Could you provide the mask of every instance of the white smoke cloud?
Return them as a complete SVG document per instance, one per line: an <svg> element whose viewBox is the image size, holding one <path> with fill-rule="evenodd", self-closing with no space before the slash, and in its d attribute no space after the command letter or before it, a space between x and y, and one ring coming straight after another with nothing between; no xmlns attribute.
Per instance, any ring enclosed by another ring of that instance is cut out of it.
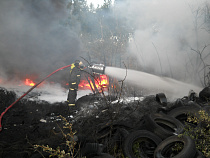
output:
<svg viewBox="0 0 210 158"><path fill-rule="evenodd" d="M190 49L192 48L197 50L197 44L195 28L196 12L198 10L197 24L200 26L198 30L198 50L202 50L204 46L210 44L210 34L203 28L210 24L206 22L204 18L205 12L206 0L133 0L127 0L122 3L118 2L118 7L114 8L122 17L126 17L127 21L135 29L131 42L130 42L128 51L134 56L138 58L139 63L144 71L148 67L153 69L154 73L168 76L187 81L193 81L191 72L195 70L197 66L196 64L197 54ZM210 53L210 46L207 46L203 53L204 56ZM162 73L161 70L158 55L159 55L162 67ZM209 62L209 57L204 61ZM194 79L198 81L198 78Z"/></svg>

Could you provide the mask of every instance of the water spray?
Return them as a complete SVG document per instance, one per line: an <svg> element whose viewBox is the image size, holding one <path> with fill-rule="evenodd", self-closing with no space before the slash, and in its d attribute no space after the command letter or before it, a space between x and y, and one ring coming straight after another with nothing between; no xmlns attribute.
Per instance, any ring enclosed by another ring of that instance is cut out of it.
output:
<svg viewBox="0 0 210 158"><path fill-rule="evenodd" d="M92 71L93 73L98 74L105 74L111 77L115 78L119 80L124 80L125 78L125 82L129 83L140 89L145 89L153 92L154 93L166 92L168 92L173 98L176 97L180 97L186 94L188 94L189 91L193 89L195 91L199 91L203 88L201 88L197 86L182 82L171 78L159 76L140 71L137 71L129 69L125 69L113 67L108 67L102 64L93 64L89 66L88 67L93 70Z"/></svg>
<svg viewBox="0 0 210 158"><path fill-rule="evenodd" d="M125 82L138 88L144 90L149 90L151 93L155 93L166 92L173 98L181 97L184 95L189 94L187 93L191 90L198 91L198 92L203 88L193 85L183 82L167 77L158 76L156 75L140 71L133 70L114 67L110 67L106 66L104 69L104 73L109 76L115 78L119 80L123 80L125 77Z"/></svg>

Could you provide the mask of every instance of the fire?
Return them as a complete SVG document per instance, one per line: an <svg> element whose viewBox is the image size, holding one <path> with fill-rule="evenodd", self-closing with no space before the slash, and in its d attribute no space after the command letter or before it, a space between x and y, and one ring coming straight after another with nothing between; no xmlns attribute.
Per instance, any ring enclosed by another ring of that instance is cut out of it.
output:
<svg viewBox="0 0 210 158"><path fill-rule="evenodd" d="M24 83L26 84L24 85L32 86L36 85L35 84L31 79L27 78L26 78Z"/></svg>
<svg viewBox="0 0 210 158"><path fill-rule="evenodd" d="M107 88L109 84L108 77L109 76L103 75L99 75L98 77L93 80L95 80L95 84L97 88L98 89L103 88ZM86 80L81 80L79 86L80 89L91 89L91 86L94 90L94 86L90 78L88 78L89 82ZM90 85L89 83L90 81Z"/></svg>
<svg viewBox="0 0 210 158"><path fill-rule="evenodd" d="M100 75L99 86L106 87L109 85L108 80L108 76L104 75Z"/></svg>

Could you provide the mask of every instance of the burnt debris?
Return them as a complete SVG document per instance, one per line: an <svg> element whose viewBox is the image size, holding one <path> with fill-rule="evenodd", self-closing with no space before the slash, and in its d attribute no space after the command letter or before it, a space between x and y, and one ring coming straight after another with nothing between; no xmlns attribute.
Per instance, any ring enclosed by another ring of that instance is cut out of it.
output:
<svg viewBox="0 0 210 158"><path fill-rule="evenodd" d="M42 145L48 145L53 148L61 146L65 141L59 127L63 127L63 123L59 115L61 115L73 124L73 128L76 132L77 142L81 144L81 156L92 157L101 157L105 155L107 157L120 157L120 153L128 157L133 157L133 151L128 147L138 139L142 150L140 156L145 157L160 152L155 150L160 142L165 145L171 141L178 140L175 136L183 132L184 124L186 118L182 112L190 110L195 112L202 108L209 113L209 105L208 100L209 95L208 90L204 89L198 96L194 96L193 100L188 96L178 99L174 102L167 102L165 94L161 93L153 96L126 98L120 100L114 96L108 96L105 98L100 94L92 94L84 96L78 99L76 103L76 107L69 108L64 102L59 102L51 104L45 101L34 101L27 98L20 101L12 108L8 111L2 119L2 130L0 134L0 157L8 158L12 157L35 158L41 157L40 153L34 150L33 145L37 144ZM8 105L16 100L16 94L3 88L0 88L0 109L2 113ZM180 141L192 141L188 137ZM47 157L49 154L42 152L43 155ZM174 138L168 139L172 136ZM165 139L167 142L163 142Z"/></svg>

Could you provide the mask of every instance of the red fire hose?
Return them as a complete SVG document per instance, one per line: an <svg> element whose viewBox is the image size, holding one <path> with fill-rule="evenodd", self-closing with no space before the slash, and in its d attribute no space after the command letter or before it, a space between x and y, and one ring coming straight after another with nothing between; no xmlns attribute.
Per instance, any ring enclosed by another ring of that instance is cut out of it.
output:
<svg viewBox="0 0 210 158"><path fill-rule="evenodd" d="M49 77L55 73L61 70L71 66L72 65L68 65L63 67L62 67L53 72L46 77L38 83L32 87L24 94L14 102L8 107L6 108L4 112L1 113L0 118L0 133L2 131L2 127L1 122L3 115L15 104L21 99L25 96L36 87Z"/></svg>

